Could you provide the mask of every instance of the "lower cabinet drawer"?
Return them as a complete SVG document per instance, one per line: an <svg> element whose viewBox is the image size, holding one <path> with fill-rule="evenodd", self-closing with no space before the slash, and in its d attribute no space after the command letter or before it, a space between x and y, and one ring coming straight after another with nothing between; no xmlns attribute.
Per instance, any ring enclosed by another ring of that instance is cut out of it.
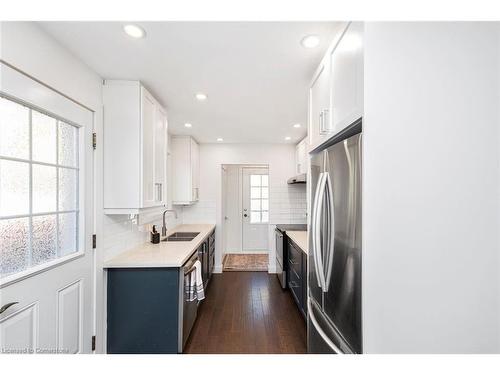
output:
<svg viewBox="0 0 500 375"><path fill-rule="evenodd" d="M297 268L297 273L300 275L302 272L301 268L302 258L302 251L296 248L292 241L290 239L288 242L288 258L289 262L291 265L295 265L299 268Z"/></svg>
<svg viewBox="0 0 500 375"><path fill-rule="evenodd" d="M209 245L210 247L214 246L215 242L215 231L211 233L209 237Z"/></svg>
<svg viewBox="0 0 500 375"><path fill-rule="evenodd" d="M296 259L292 259L291 256L288 260L288 268L290 273L294 272L297 278L300 280L302 279L302 259L300 258Z"/></svg>
<svg viewBox="0 0 500 375"><path fill-rule="evenodd" d="M212 273L214 268L215 262L215 255L213 252L210 256L209 261L209 267L210 273Z"/></svg>
<svg viewBox="0 0 500 375"><path fill-rule="evenodd" d="M290 269L288 273L289 277L288 278L288 285L291 292L298 306L302 309L303 303L303 291L302 280L301 280L293 269Z"/></svg>

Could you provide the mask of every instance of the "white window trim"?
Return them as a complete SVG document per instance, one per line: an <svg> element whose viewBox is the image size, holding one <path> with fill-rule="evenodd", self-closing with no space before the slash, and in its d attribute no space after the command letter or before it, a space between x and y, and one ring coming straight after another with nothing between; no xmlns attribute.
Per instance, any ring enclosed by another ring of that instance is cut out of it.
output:
<svg viewBox="0 0 500 375"><path fill-rule="evenodd" d="M28 218L29 222L29 238L30 256L32 251L33 221L33 217L51 215L56 215L56 258L47 262L34 266L30 266L25 270L0 278L0 288L4 287L18 281L53 268L58 265L79 257L84 255L84 250L81 246L80 236L82 235L80 227L80 205L79 186L82 172L80 166L80 161L81 137L79 133L81 126L44 111L0 93L0 97L28 108L30 112L29 117L29 148L28 159L4 156L0 156L0 160L4 160L25 163L30 165L29 180L29 192L30 196L29 213L25 214L10 215L0 216L0 220L6 220L20 218ZM56 163L50 163L34 161L32 149L33 143L32 133L33 121L33 110L42 113L56 120ZM56 168L56 211L42 212L33 213L32 205L33 183L32 168L33 165L42 165ZM59 122L65 123L78 129L77 150L76 166L69 166L60 164L58 159L59 139ZM57 256L59 252L59 225L58 214L75 213L77 217L77 234L76 243L77 251L61 257ZM73 210L59 210L59 168L63 168L72 169L78 171L78 178L76 182L77 196L76 208Z"/></svg>
<svg viewBox="0 0 500 375"><path fill-rule="evenodd" d="M250 186L250 224L255 225L268 225L269 223L269 177L268 178L268 185L266 186L262 185L262 176L268 176L270 175L266 174L250 174L249 180ZM261 190L260 194L260 198L252 198L251 193L251 189L253 188L260 188ZM252 210L251 208L251 204L252 200L259 200L260 202L261 209L259 210ZM253 175L256 175L261 176L261 180L260 185L252 185L251 181ZM260 220L257 222L252 222L252 212L259 212L260 214ZM268 203L268 209L266 210L262 210L262 201L267 199ZM268 190L268 197L266 198L262 198L262 189L265 188ZM262 213L267 211L268 215L268 220L266 221L262 221Z"/></svg>
<svg viewBox="0 0 500 375"><path fill-rule="evenodd" d="M76 252L38 265L5 277L0 280L0 289L22 280L47 271L68 262L72 261L81 257L85 255L84 249L81 249Z"/></svg>
<svg viewBox="0 0 500 375"><path fill-rule="evenodd" d="M77 251L72 253L26 269L22 271L0 278L0 289L27 278L47 271L63 264L77 259L85 255L87 239L85 238L86 228L86 221L84 215L85 206L84 204L86 192L82 188L84 181L86 167L82 153L86 146L85 136L78 134L77 150L78 154L76 167L60 165L56 159L57 163L48 163L33 161L31 152L32 142L31 136L32 128L32 117L30 114L30 150L29 159L2 156L3 160L17 161L29 164L44 165L78 170L77 193L77 206L75 210L63 211L58 211L58 190L56 200L56 211L47 213L56 215L60 213L75 212L77 216ZM1 60L0 71L5 84L1 89L9 88L5 91L0 91L0 96L6 99L27 107L32 111L37 111L77 128L79 132L83 126L76 121L81 120L83 125L91 112L77 104L71 107L71 111L66 111L68 107L63 104L68 100L57 95L43 97L44 101L40 104L36 99L31 103L29 94L34 90L22 90L30 78L21 74ZM26 214L2 216L2 220L14 218L30 218L44 214L42 213L33 214L30 202L30 213ZM65 108L62 112L67 118L57 114L50 110L59 110ZM32 177L30 171L30 195L32 190ZM13 93L23 94L18 97L11 94ZM58 131L56 127L56 135L58 138ZM32 234L30 229L30 239Z"/></svg>

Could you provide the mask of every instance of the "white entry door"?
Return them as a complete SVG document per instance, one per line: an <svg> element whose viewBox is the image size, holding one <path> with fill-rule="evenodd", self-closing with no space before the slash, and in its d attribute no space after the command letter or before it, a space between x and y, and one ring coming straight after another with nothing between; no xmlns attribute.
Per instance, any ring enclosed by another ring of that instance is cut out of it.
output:
<svg viewBox="0 0 500 375"><path fill-rule="evenodd" d="M243 206L242 219L242 252L268 252L268 233L269 211L269 183L268 168L243 168L242 177Z"/></svg>
<svg viewBox="0 0 500 375"><path fill-rule="evenodd" d="M0 89L0 317L0 348L2 352L41 353L91 353L93 303L92 255L93 211L93 154L92 147L93 113L89 110L1 62L2 85Z"/></svg>

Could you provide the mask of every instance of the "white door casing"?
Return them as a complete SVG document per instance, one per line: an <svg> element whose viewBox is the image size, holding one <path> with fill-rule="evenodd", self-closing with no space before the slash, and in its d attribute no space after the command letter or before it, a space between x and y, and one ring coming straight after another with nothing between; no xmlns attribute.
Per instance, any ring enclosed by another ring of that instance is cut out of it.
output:
<svg viewBox="0 0 500 375"><path fill-rule="evenodd" d="M242 195L241 172L241 166L237 165L226 165L225 170L224 195L223 196L224 205L225 243L225 253L242 253Z"/></svg>
<svg viewBox="0 0 500 375"><path fill-rule="evenodd" d="M247 168L243 167L242 172L242 252L268 252L268 233L269 211L269 177L268 168ZM263 185L252 183L252 176L257 176L257 180L261 175L268 182ZM259 209L265 211L259 213ZM252 210L257 208L257 212ZM263 208L261 205L265 205Z"/></svg>
<svg viewBox="0 0 500 375"><path fill-rule="evenodd" d="M91 353L93 294L93 264L92 235L94 224L93 195L93 160L92 137L94 113L87 108L2 62L0 66L2 79L0 90L3 96L72 124L78 128L78 207L77 220L78 224L76 252L61 257L0 279L0 306L11 302L19 302L0 314L0 349L5 352Z"/></svg>

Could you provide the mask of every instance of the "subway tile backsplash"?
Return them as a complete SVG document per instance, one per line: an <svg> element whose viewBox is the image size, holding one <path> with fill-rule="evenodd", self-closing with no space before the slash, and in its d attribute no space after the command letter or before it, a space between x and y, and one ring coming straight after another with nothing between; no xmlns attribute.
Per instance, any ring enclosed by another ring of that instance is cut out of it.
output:
<svg viewBox="0 0 500 375"><path fill-rule="evenodd" d="M188 224L197 224L204 223L215 224L216 222L217 211L216 210L216 202L213 200L201 200L193 205L189 206L185 206L179 207L182 211L182 219L183 223Z"/></svg>
<svg viewBox="0 0 500 375"><path fill-rule="evenodd" d="M104 215L104 233L103 246L104 262L123 252L128 250L149 240L149 226L145 225L141 226L137 225L136 219L130 218L129 215ZM166 220L167 228L171 229L177 225L182 223L182 212L178 209L178 219L174 218L173 214L169 213L166 216ZM158 216L158 219L151 223L156 225L158 231L161 231L162 218Z"/></svg>
<svg viewBox="0 0 500 375"><path fill-rule="evenodd" d="M270 186L270 224L305 224L307 221L306 184L297 184L293 185Z"/></svg>

